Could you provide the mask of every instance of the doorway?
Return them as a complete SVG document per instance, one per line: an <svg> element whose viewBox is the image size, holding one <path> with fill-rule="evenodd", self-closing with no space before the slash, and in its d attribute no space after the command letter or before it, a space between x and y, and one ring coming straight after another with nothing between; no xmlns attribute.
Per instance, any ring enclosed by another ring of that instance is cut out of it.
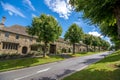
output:
<svg viewBox="0 0 120 80"><path fill-rule="evenodd" d="M26 54L28 49L25 45L22 49L22 53L25 54Z"/></svg>

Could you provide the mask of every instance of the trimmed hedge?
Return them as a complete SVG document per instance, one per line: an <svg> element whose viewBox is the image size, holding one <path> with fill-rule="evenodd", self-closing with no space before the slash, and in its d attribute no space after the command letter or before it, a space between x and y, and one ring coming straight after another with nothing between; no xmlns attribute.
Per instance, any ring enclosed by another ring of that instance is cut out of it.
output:
<svg viewBox="0 0 120 80"><path fill-rule="evenodd" d="M8 53L6 54L4 53L0 54L0 60L13 59L22 58L29 57L33 57L41 55L42 54L40 54L33 52L32 53L24 54L12 53L13 54Z"/></svg>

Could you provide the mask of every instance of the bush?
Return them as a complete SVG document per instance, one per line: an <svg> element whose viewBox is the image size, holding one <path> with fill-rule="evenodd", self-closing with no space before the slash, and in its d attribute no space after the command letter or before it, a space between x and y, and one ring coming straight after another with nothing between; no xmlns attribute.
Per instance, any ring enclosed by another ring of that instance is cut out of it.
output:
<svg viewBox="0 0 120 80"><path fill-rule="evenodd" d="M22 54L14 53L10 54L10 53L5 54L7 53L3 53L1 54L0 55L0 60L10 59L23 58L28 57L37 56L37 54L35 53Z"/></svg>
<svg viewBox="0 0 120 80"><path fill-rule="evenodd" d="M61 50L57 50L57 54L61 54Z"/></svg>
<svg viewBox="0 0 120 80"><path fill-rule="evenodd" d="M120 68L120 63L116 63L115 66Z"/></svg>
<svg viewBox="0 0 120 80"><path fill-rule="evenodd" d="M68 51L64 48L63 47L61 52L63 53L66 53Z"/></svg>
<svg viewBox="0 0 120 80"><path fill-rule="evenodd" d="M0 54L0 59L5 59L9 56L7 54Z"/></svg>

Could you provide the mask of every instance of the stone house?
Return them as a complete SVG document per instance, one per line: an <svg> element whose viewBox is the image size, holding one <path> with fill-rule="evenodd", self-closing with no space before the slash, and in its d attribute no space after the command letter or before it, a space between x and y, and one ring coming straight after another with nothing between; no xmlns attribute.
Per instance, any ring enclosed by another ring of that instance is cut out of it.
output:
<svg viewBox="0 0 120 80"><path fill-rule="evenodd" d="M34 37L33 37L27 34L26 29L25 27L18 25L14 25L9 27L5 27L4 25L5 17L3 17L2 22L0 24L0 53L23 53L24 54L30 52L31 48L31 45L35 43L36 43L36 39L38 38Z"/></svg>
<svg viewBox="0 0 120 80"><path fill-rule="evenodd" d="M35 44L37 44L36 39L37 41L37 37L30 36L26 31L26 28L22 26L18 25L14 25L9 27L5 27L4 25L5 17L4 18L3 16L2 21L0 24L0 53L16 53L25 54L30 52L31 51L36 51L38 50L37 47L32 46ZM63 38L59 38L59 39L55 41L56 42L50 44L49 52L52 53L65 53L72 52L72 45L68 42L70 41L64 41L64 39ZM81 44L76 44L76 50L75 50L76 52L87 51L86 46L87 45Z"/></svg>
<svg viewBox="0 0 120 80"><path fill-rule="evenodd" d="M66 41L62 38L60 38L57 40L52 44L50 44L50 53L60 53L60 52L64 53L68 53L72 52L72 46L73 48L72 43L71 45L69 41ZM77 43L75 46L75 52L86 52L87 50L86 45L82 43Z"/></svg>
<svg viewBox="0 0 120 80"><path fill-rule="evenodd" d="M63 38L59 38L59 39L55 41L55 42L50 44L50 53L65 53L73 51L72 50L72 46L69 42L64 40Z"/></svg>

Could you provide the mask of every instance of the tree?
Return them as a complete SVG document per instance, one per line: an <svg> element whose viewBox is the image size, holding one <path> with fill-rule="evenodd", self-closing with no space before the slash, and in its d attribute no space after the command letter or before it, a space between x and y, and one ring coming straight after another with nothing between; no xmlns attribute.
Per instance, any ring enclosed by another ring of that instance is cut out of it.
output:
<svg viewBox="0 0 120 80"><path fill-rule="evenodd" d="M93 36L92 44L94 47L94 53L96 50L96 46L98 46L100 42L99 43L99 38L95 36Z"/></svg>
<svg viewBox="0 0 120 80"><path fill-rule="evenodd" d="M64 36L65 40L69 40L70 42L73 46L73 54L75 54L75 43L79 43L79 42L82 38L83 33L82 28L81 28L76 24L75 23L71 25L68 30L65 34Z"/></svg>
<svg viewBox="0 0 120 80"><path fill-rule="evenodd" d="M104 40L102 40L102 42L101 46L103 50L108 50L108 49L110 46L109 42L108 42Z"/></svg>
<svg viewBox="0 0 120 80"><path fill-rule="evenodd" d="M99 37L98 36L99 44L98 42L99 51L101 51L101 49L104 43L103 44L103 39Z"/></svg>
<svg viewBox="0 0 120 80"><path fill-rule="evenodd" d="M87 52L88 52L90 47L91 47L93 40L93 35L87 34L86 33L83 40L83 44L84 42L87 46Z"/></svg>
<svg viewBox="0 0 120 80"><path fill-rule="evenodd" d="M37 36L38 37L38 41L42 41L44 44L43 57L47 56L46 55L47 47L50 42L54 42L57 38L58 39L62 32L62 28L61 27L58 23L55 18L49 15L41 14L41 16L37 17L35 17L33 18L31 26L28 27L28 33L31 35Z"/></svg>
<svg viewBox="0 0 120 80"><path fill-rule="evenodd" d="M117 26L117 24L111 26L105 27L109 24L107 23L102 23L100 27L100 29L103 35L110 37L111 41L115 44L116 48L116 49L120 49L120 41L118 37Z"/></svg>
<svg viewBox="0 0 120 80"><path fill-rule="evenodd" d="M88 19L86 20L90 21L91 24L97 24L99 26L103 23L108 23L108 25L106 27L117 25L118 38L120 39L120 0L97 0L97 3L96 0L70 0L70 4L75 7L75 9L77 12L82 11L83 13L83 19ZM107 29L110 30L110 28Z"/></svg>

